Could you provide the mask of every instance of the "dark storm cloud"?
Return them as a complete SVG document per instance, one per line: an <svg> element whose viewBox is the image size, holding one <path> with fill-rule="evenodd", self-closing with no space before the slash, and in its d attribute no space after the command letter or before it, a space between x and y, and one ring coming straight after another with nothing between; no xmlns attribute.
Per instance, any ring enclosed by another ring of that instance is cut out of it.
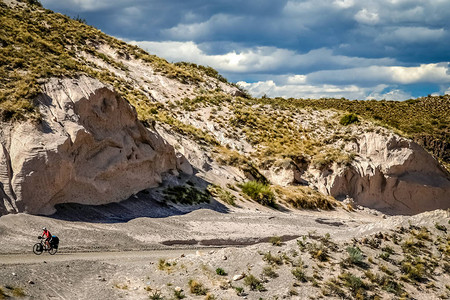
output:
<svg viewBox="0 0 450 300"><path fill-rule="evenodd" d="M44 7L73 16L78 16L107 33L136 43L154 53L173 61L188 60L212 66L232 77L247 81L266 77L262 82L269 82L271 77L277 78L281 75L302 78L302 82L292 81L296 84L309 84L323 88L327 84L341 86L343 91L353 93L354 87L343 86L353 83L364 91L360 95L379 93L391 84L399 89L398 95L406 95L399 84L429 83L434 81L444 91L449 88L450 82L447 72L442 72L442 63L450 62L450 23L448 19L450 1L396 0L286 0L282 1L264 0L231 1L219 0L200 1L162 0L70 0L66 1L42 0ZM370 81L375 93L368 93L366 87ZM275 80L273 84L288 84L285 80ZM439 70L438 75L431 77L430 70ZM180 51L171 51L175 41ZM273 92L278 90L271 84ZM408 72L415 75L408 77ZM355 77L351 74L362 74ZM330 92L334 89L327 87Z"/></svg>

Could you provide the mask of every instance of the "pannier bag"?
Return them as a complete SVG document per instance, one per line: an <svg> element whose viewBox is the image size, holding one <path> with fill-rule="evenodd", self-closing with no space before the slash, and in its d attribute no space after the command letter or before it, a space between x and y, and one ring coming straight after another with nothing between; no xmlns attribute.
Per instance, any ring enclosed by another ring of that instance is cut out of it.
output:
<svg viewBox="0 0 450 300"><path fill-rule="evenodd" d="M56 236L52 236L51 243L53 248L58 249L59 243L59 238Z"/></svg>

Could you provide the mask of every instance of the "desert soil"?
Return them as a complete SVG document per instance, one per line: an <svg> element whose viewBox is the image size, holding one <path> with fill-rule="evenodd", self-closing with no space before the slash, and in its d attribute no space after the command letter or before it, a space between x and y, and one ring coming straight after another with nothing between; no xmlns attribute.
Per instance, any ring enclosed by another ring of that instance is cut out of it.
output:
<svg viewBox="0 0 450 300"><path fill-rule="evenodd" d="M236 299L240 298L257 299L261 296L250 294L237 295L232 280L234 275L257 270L256 274L262 271L261 251L282 251L267 242L272 236L281 236L287 248L295 248L296 240L299 236L311 234L324 235L328 232L333 240L342 241L406 223L409 217L390 217L365 209L350 212L340 209L330 212L281 209L276 210L242 202L239 207L229 207L217 202L194 206L166 205L156 201L142 200L139 195L124 202L102 206L66 205L59 207L59 212L52 216L37 216L25 214L8 215L0 217L0 288L4 295L26 299L146 299L160 292L168 299L174 296L175 288L181 288L188 298L204 299L206 296L194 296L189 292L188 281L195 278L210 283L216 287L220 299ZM61 239L59 251L54 257L45 252L38 257L30 251L44 225ZM287 295L289 286L272 287L264 295L264 299ZM222 277L214 273L219 266L227 271L228 276ZM309 299L311 290L306 289L296 298ZM289 273L280 274L279 282L293 276ZM423 218L415 221L419 223L428 221ZM227 289L218 289L224 285L228 285Z"/></svg>

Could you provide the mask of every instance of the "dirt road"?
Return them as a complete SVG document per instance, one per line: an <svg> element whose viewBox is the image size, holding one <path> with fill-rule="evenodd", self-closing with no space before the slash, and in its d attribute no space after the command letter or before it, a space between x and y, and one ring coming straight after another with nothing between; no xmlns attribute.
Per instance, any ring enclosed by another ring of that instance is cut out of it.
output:
<svg viewBox="0 0 450 300"><path fill-rule="evenodd" d="M40 255L35 255L34 253L24 254L4 254L0 255L0 266L5 265L10 265L14 264L19 265L45 263L64 262L81 260L90 261L110 262L115 260L122 261L128 260L129 261L137 260L150 261L157 261L162 257L169 259L179 257L182 255L189 255L199 253L199 254L219 248L185 248L183 249L170 249L160 250L138 251L106 252L89 252L67 253L58 253L55 255L51 255L47 253L43 253Z"/></svg>

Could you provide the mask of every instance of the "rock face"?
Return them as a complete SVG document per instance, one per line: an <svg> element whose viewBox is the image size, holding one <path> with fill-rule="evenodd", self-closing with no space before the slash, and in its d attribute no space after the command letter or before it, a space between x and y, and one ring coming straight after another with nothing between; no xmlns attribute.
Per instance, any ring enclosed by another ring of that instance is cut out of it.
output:
<svg viewBox="0 0 450 300"><path fill-rule="evenodd" d="M321 192L327 193L339 199L349 197L353 198L356 204L381 210L392 213L413 214L440 208L445 209L450 207L450 182L448 173L439 165L437 161L420 146L414 142L393 134L387 135L382 135L375 133L365 133L353 146L357 156L350 166L342 167L336 167L316 175L317 180L315 184Z"/></svg>
<svg viewBox="0 0 450 300"><path fill-rule="evenodd" d="M156 186L161 182L161 174L177 168L177 158L173 149L157 132L148 130L138 121L135 110L110 87L88 77L81 77L77 79L51 79L43 87L43 93L36 100L43 117L39 125L28 122L13 126L3 125L0 131L0 215L10 212L21 212L47 214L54 212L53 206L58 203L73 202L88 204L101 204L122 200L143 189ZM183 160L183 169L190 169Z"/></svg>

